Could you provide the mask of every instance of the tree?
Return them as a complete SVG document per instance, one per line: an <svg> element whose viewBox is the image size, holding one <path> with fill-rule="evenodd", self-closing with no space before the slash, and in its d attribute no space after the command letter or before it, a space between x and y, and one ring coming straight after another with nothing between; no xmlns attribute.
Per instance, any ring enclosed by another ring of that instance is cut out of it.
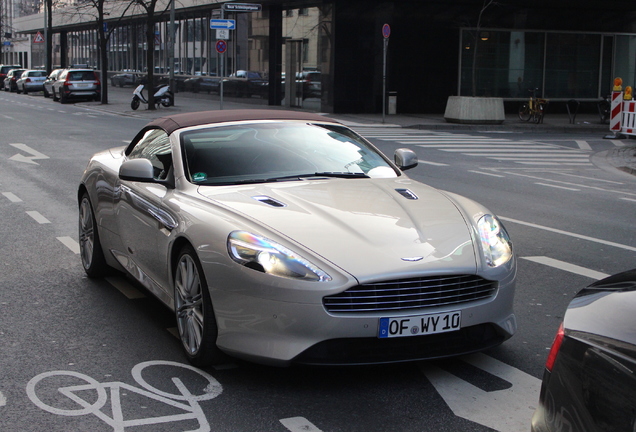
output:
<svg viewBox="0 0 636 432"><path fill-rule="evenodd" d="M110 37L117 25L123 18L128 10L134 3L134 1L126 4L126 0L85 0L64 11L60 12L62 14L76 14L85 15L93 17L96 22L98 38L100 64L101 84L101 104L108 104L108 57L107 48ZM105 12L106 7L111 10L118 6L123 9L114 25L107 29L105 18L109 13ZM47 60L47 70L51 70L51 50L49 46ZM47 26L51 29L52 18L52 14L49 9L48 20ZM51 32L49 29L47 43L50 44L51 36ZM51 5L53 0L45 0L47 4L48 9Z"/></svg>
<svg viewBox="0 0 636 432"><path fill-rule="evenodd" d="M134 3L144 9L146 13L146 56L147 80L148 110L155 110L153 86L154 80L154 56L155 34L155 20L156 22L155 10L158 0L133 0Z"/></svg>

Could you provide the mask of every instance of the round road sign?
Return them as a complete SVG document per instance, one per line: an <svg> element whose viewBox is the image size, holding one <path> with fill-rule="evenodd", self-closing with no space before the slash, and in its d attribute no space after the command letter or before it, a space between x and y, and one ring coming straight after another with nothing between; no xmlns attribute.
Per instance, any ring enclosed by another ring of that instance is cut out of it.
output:
<svg viewBox="0 0 636 432"><path fill-rule="evenodd" d="M390 24L384 24L382 28L382 34L384 38L389 38L389 37L391 33L391 29L389 25Z"/></svg>
<svg viewBox="0 0 636 432"><path fill-rule="evenodd" d="M227 44L225 40L218 40L216 43L216 51L221 54L223 54L227 49Z"/></svg>

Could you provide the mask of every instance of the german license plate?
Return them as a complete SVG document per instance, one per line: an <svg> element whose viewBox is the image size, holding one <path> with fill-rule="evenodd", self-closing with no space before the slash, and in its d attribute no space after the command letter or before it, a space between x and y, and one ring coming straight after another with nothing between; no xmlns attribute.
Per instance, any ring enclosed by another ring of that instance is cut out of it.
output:
<svg viewBox="0 0 636 432"><path fill-rule="evenodd" d="M389 318L380 318L378 337L383 338L404 337L449 332L461 329L461 311L453 311L444 313L413 316L409 317Z"/></svg>

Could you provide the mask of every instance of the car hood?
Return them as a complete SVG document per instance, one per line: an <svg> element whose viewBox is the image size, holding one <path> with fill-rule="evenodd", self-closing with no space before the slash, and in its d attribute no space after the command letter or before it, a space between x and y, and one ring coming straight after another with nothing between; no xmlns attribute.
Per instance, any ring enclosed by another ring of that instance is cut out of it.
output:
<svg viewBox="0 0 636 432"><path fill-rule="evenodd" d="M436 273L463 272L476 273L476 260L470 230L454 203L445 195L433 188L404 179L327 179L222 187L199 187L199 193L236 212L241 213L304 246L359 279L371 279L385 277L390 273L395 277L404 277L425 271Z"/></svg>

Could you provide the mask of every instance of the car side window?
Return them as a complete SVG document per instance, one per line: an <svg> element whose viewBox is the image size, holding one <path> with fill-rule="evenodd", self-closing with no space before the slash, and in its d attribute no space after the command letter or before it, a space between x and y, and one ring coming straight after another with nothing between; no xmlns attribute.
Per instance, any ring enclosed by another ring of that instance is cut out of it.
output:
<svg viewBox="0 0 636 432"><path fill-rule="evenodd" d="M172 152L169 137L165 131L161 129L149 129L134 147L127 157L130 159L144 158L150 160L154 168L154 178L157 180L166 180L172 167Z"/></svg>

